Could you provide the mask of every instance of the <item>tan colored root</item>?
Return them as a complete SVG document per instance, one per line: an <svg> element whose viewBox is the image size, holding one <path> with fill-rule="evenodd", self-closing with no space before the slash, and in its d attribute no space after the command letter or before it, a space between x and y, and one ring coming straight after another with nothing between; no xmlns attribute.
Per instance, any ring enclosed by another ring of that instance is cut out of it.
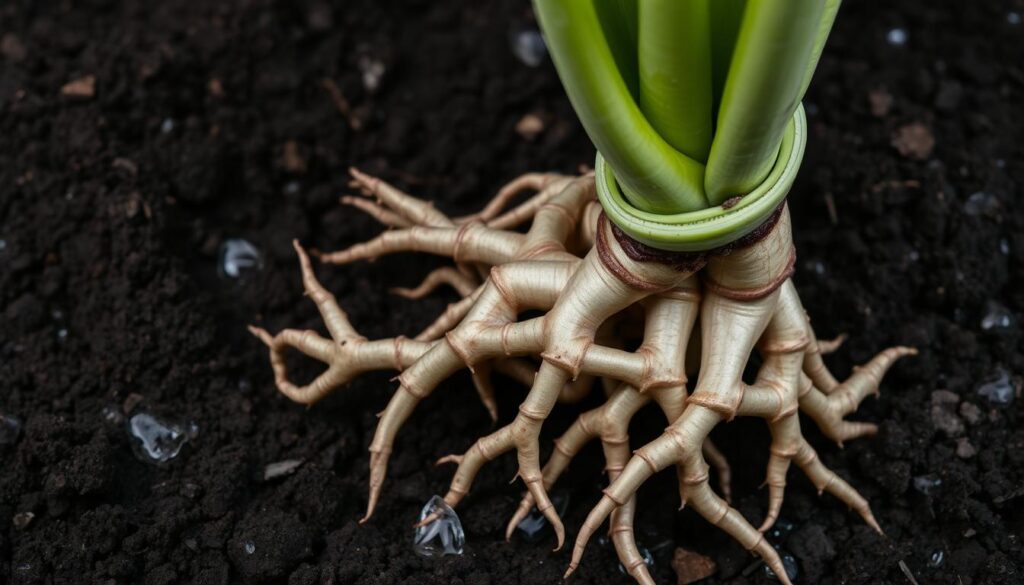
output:
<svg viewBox="0 0 1024 585"><path fill-rule="evenodd" d="M339 200L342 204L354 207L369 215L385 226L396 228L408 228L414 225L412 222L398 214L391 211L383 206L366 199L349 196L344 196Z"/></svg>
<svg viewBox="0 0 1024 585"><path fill-rule="evenodd" d="M383 204L386 209L399 216L413 226L448 227L454 226L454 222L443 213L434 208L432 204L409 195L380 179L366 174L353 167L349 169L352 179L350 186L358 188L364 196L375 198Z"/></svg>
<svg viewBox="0 0 1024 585"><path fill-rule="evenodd" d="M270 362L275 375L275 382L280 392L296 402L303 404L312 404L366 371L392 369L401 370L410 365L427 352L432 344L399 337L391 339L368 341L356 332L333 296L315 278L307 254L295 241L294 247L300 259L306 293L316 304L331 336L330 341L311 330L302 331L286 329L273 336L262 328L251 326L250 331L267 345L270 351ZM311 383L300 388L288 380L284 353L290 347L310 357L327 364L328 368Z"/></svg>
<svg viewBox="0 0 1024 585"><path fill-rule="evenodd" d="M873 425L843 421L878 385L886 370L900 357L915 353L911 348L887 349L841 384L828 370L820 356L837 348L843 340L817 341L789 280L794 258L787 210L769 236L755 244L712 259L702 273L703 301L696 282L664 265L632 261L619 247L594 200L593 177L527 176L507 185L481 213L452 220L429 205L354 170L355 185L379 202L352 203L395 229L364 244L321 256L327 262L342 263L405 251L424 251L452 258L458 267L431 274L420 287L402 291L415 298L446 282L465 295L414 340L399 338L370 342L358 336L332 297L317 284L304 254L298 246L307 291L320 308L333 340L309 332L285 331L274 337L256 327L252 331L269 346L277 387L295 400L310 404L363 370L398 368L400 385L382 414L372 443L367 521L379 500L394 439L419 402L458 369L468 368L492 420L498 419L491 376L499 372L531 387L514 420L473 444L465 453L440 460L459 464L444 500L454 507L464 498L485 462L515 449L527 494L508 527L508 534L535 503L552 525L561 548L565 530L546 493L576 452L591 438L601 437L611 484L581 530L567 575L577 566L588 538L611 515L611 536L624 567L640 582L651 582L631 533L636 489L652 474L673 464L678 468L681 500L758 555L787 583L780 558L763 536L728 504L728 463L706 438L714 426L737 415L765 417L773 435L768 471L769 505L762 531L773 523L782 505L786 472L793 460L817 487L842 499L878 530L865 499L821 462L800 432L797 410L806 411L827 436L839 441L874 432ZM558 442L550 460L540 469L539 429L556 403L576 401L592 387L598 377L609 396L606 404L581 416ZM629 456L626 429L634 413L653 398L672 422L662 436ZM635 351L622 350L616 337L598 337L598 329L617 314L644 307L643 344ZM291 346L329 365L327 371L307 387L298 388L287 381L282 352ZM685 352L698 310L700 314L700 369L694 394L686 396ZM753 385L742 383L742 374L754 345L765 358ZM708 459L718 467L725 500L714 493L708 483ZM514 210L500 213L524 188L539 191ZM492 267L481 286L473 286L480 266ZM532 218L526 234L504 230ZM541 310L542 317L518 320L526 310Z"/></svg>
<svg viewBox="0 0 1024 585"><path fill-rule="evenodd" d="M634 497L637 489L653 474L680 461L685 469L682 492L684 505L691 507L712 524L729 534L747 549L759 555L785 583L789 583L779 555L765 540L762 534L752 526L735 510L713 492L708 485L708 467L701 455L700 445L711 429L723 419L719 413L699 405L690 405L678 420L667 428L665 434L636 451L621 473L604 492L604 496L591 512L579 532L566 578L577 568L588 540L611 513Z"/></svg>
<svg viewBox="0 0 1024 585"><path fill-rule="evenodd" d="M454 289L463 297L469 297L479 286L475 280L451 267L443 267L430 272L420 284L414 288L395 287L391 289L393 293L408 299L418 299L426 296L442 285L447 285Z"/></svg>

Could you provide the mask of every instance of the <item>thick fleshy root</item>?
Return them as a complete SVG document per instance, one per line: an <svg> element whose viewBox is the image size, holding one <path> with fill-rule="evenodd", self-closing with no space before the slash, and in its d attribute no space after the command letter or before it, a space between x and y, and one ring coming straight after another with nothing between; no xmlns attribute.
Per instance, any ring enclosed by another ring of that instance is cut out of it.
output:
<svg viewBox="0 0 1024 585"><path fill-rule="evenodd" d="M869 395L876 394L883 375L898 358L916 353L905 346L885 350L842 383L829 372L821 356L837 349L844 339L817 341L790 278L795 260L788 211L783 207L773 228L759 241L685 270L624 250L596 204L593 176L526 175L510 183L479 213L455 219L384 182L352 169L353 184L364 196L343 199L393 229L365 243L338 252L318 254L323 262L342 264L402 252L426 252L450 258L456 266L434 271L417 287L394 292L416 299L445 284L462 296L417 337L368 341L355 331L333 297L316 281L304 250L296 244L306 290L321 311L331 339L310 331L285 330L274 336L254 326L253 333L267 344L278 389L293 400L310 405L367 370L398 369L399 387L381 415L372 443L366 521L379 501L396 435L418 405L454 372L468 367L490 418L496 422L499 416L492 377L497 372L530 388L513 421L477 441L463 454L445 456L438 462L458 464L445 499L452 507L462 502L485 463L514 450L527 492L507 527L506 537L534 506L552 523L560 549L566 531L547 493L581 447L591 439L601 439L610 484L578 534L567 576L576 568L589 537L610 517L610 535L622 564L639 583L653 583L632 535L637 489L651 474L673 465L677 469L681 501L759 556L788 584L779 556L761 535L779 517L789 465L794 461L821 492L828 492L858 512L869 525L881 531L863 496L824 465L802 435L797 412L804 411L828 437L840 442L875 433L874 425L843 420ZM763 524L756 529L729 505L729 465L707 438L714 426L738 416L765 418L772 436L766 479L769 503ZM591 391L597 378L608 395L604 405L584 413L556 442L551 457L541 469L539 437L542 424L557 404L577 402ZM627 428L634 414L653 400L671 422L663 435L630 455ZM328 369L311 384L299 388L287 379L283 352L290 347L325 363ZM753 384L744 384L742 374L755 347L764 359ZM710 489L708 460L717 469L722 496ZM687 364L687 348L699 316L698 341ZM693 394L686 393L687 365L698 377ZM511 210L502 212L526 190L537 192ZM508 230L529 221L526 233ZM526 311L539 311L540 317L519 318Z"/></svg>

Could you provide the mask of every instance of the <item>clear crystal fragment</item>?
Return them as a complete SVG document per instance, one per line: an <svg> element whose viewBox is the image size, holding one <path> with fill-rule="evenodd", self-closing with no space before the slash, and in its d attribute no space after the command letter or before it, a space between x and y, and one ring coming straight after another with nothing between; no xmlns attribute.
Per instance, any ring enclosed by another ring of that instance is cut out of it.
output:
<svg viewBox="0 0 1024 585"><path fill-rule="evenodd" d="M793 556L784 550L776 547L788 577L791 582L797 579L799 572L797 561ZM779 581L778 577L766 563L763 568L765 576L770 580L775 581Z"/></svg>
<svg viewBox="0 0 1024 585"><path fill-rule="evenodd" d="M908 39L908 35L906 30L898 27L889 30L886 35L886 40L890 45L897 46L905 45Z"/></svg>
<svg viewBox="0 0 1024 585"><path fill-rule="evenodd" d="M512 51L520 61L530 67L537 67L542 63L547 54L547 48L544 40L539 31L532 29L524 29L514 34L512 40Z"/></svg>
<svg viewBox="0 0 1024 585"><path fill-rule="evenodd" d="M219 273L223 278L237 279L249 273L260 270L263 264L261 252L252 244L245 239L228 239L220 246L219 255Z"/></svg>
<svg viewBox="0 0 1024 585"><path fill-rule="evenodd" d="M982 385L977 390L977 394L986 398L991 406L1002 407L1009 405L1013 401L1015 389L1008 373L1004 370L1000 369L997 373L997 377L993 380Z"/></svg>
<svg viewBox="0 0 1024 585"><path fill-rule="evenodd" d="M942 484L942 480L933 474L926 475L913 477L913 487L919 492L925 495L929 495Z"/></svg>
<svg viewBox="0 0 1024 585"><path fill-rule="evenodd" d="M1004 306L998 302L990 299L986 304L985 314L980 323L981 329L987 331L997 329L1007 329L1011 327L1013 323L1013 317L1011 312Z"/></svg>
<svg viewBox="0 0 1024 585"><path fill-rule="evenodd" d="M0 446L14 444L20 434L22 427L22 421L18 418L12 415L8 415L0 413Z"/></svg>
<svg viewBox="0 0 1024 585"><path fill-rule="evenodd" d="M413 544L414 551L420 556L427 558L439 558L446 555L462 555L465 537L461 522L455 511L445 503L441 497L435 495L428 502L421 511L419 518L420 522L429 517L435 517L432 521L415 529Z"/></svg>
<svg viewBox="0 0 1024 585"><path fill-rule="evenodd" d="M164 463L176 457L185 443L196 434L195 424L186 426L163 420L147 413L141 413L131 416L128 424L130 433L136 440L131 443L136 454L141 460L156 463Z"/></svg>

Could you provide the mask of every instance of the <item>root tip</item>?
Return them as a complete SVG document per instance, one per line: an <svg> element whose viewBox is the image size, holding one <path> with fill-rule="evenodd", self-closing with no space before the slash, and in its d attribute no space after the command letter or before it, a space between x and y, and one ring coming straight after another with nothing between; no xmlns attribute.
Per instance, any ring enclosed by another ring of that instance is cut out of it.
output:
<svg viewBox="0 0 1024 585"><path fill-rule="evenodd" d="M254 325L250 325L246 328L251 334L260 340L269 347L272 346L273 339L268 331L260 327Z"/></svg>

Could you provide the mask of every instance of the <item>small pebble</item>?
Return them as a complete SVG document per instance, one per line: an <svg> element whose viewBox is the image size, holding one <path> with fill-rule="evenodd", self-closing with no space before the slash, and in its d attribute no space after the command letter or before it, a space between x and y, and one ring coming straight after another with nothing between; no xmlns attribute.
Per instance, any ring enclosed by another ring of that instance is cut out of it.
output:
<svg viewBox="0 0 1024 585"><path fill-rule="evenodd" d="M307 169L307 164L300 151L298 143L294 140L287 140L283 147L281 160L282 164L286 171L295 174L303 174Z"/></svg>
<svg viewBox="0 0 1024 585"><path fill-rule="evenodd" d="M885 117L889 112L893 102L893 96L884 88L880 88L875 90L870 91L868 95L870 110L873 116L880 118Z"/></svg>
<svg viewBox="0 0 1024 585"><path fill-rule="evenodd" d="M386 67L381 61L369 55L365 54L359 57L358 62L358 67L362 75L362 82L365 89L370 93L375 93L380 87L383 77L386 72Z"/></svg>
<svg viewBox="0 0 1024 585"><path fill-rule="evenodd" d="M928 127L923 124L914 122L898 128L892 135L891 143L904 158L920 160L925 160L929 158L935 146L935 139Z"/></svg>
<svg viewBox="0 0 1024 585"><path fill-rule="evenodd" d="M886 35L886 40L890 45L897 46L902 46L906 44L908 39L908 35L905 29L897 27L889 30Z"/></svg>
<svg viewBox="0 0 1024 585"><path fill-rule="evenodd" d="M677 581L678 585L687 585L707 578L713 575L717 570L717 564L709 557L681 548L676 548L671 563L671 565L677 576Z"/></svg>
<svg viewBox="0 0 1024 585"><path fill-rule="evenodd" d="M18 418L14 416L0 413L0 446L11 445L15 443L19 436L22 428L22 421Z"/></svg>
<svg viewBox="0 0 1024 585"><path fill-rule="evenodd" d="M975 456L977 452L975 448L971 443L968 438L964 437L957 440L956 454L960 459L969 459Z"/></svg>
<svg viewBox="0 0 1024 585"><path fill-rule="evenodd" d="M263 476L264 481L268 481L280 477L292 474L304 461L301 459L293 459L273 463L266 465L264 469Z"/></svg>
<svg viewBox="0 0 1024 585"><path fill-rule="evenodd" d="M263 263L261 254L255 246L246 240L237 238L224 241L220 246L219 255L220 260L218 270L222 278L237 279L262 269Z"/></svg>
<svg viewBox="0 0 1024 585"><path fill-rule="evenodd" d="M170 118L163 119L161 126L161 133L167 134L171 133L175 129L175 124L174 120Z"/></svg>
<svg viewBox="0 0 1024 585"><path fill-rule="evenodd" d="M94 75L88 75L71 81L62 86L61 93L65 96L78 99L91 99L95 94L95 89L96 79Z"/></svg>
<svg viewBox="0 0 1024 585"><path fill-rule="evenodd" d="M947 436L952 437L963 434L965 427L964 422L956 415L956 406L960 401L960 397L956 394L947 390L937 390L932 393L930 414L933 425Z"/></svg>
<svg viewBox="0 0 1024 585"><path fill-rule="evenodd" d="M942 480L933 474L913 477L913 487L919 492L925 495L929 495L942 484Z"/></svg>
<svg viewBox="0 0 1024 585"><path fill-rule="evenodd" d="M19 62L27 56L27 51L24 45L16 35L12 33L6 33L0 40L0 53L7 59L12 62Z"/></svg>
<svg viewBox="0 0 1024 585"><path fill-rule="evenodd" d="M982 385L977 390L977 394L986 398L991 406L1000 407L1005 407L1012 403L1014 396L1014 388L1009 375L1006 371L1000 369L997 373L997 377L993 380Z"/></svg>
<svg viewBox="0 0 1024 585"><path fill-rule="evenodd" d="M972 403L966 401L961 403L959 410L960 416L966 420L969 424L974 425L978 424L982 419L983 414L980 408Z"/></svg>
<svg viewBox="0 0 1024 585"><path fill-rule="evenodd" d="M256 551L256 544L250 541L246 541L244 544L244 549L246 554L253 555Z"/></svg>
<svg viewBox="0 0 1024 585"><path fill-rule="evenodd" d="M517 123L515 127L515 132L528 141L532 141L544 131L545 127L543 119L536 114L528 113L521 118Z"/></svg>
<svg viewBox="0 0 1024 585"><path fill-rule="evenodd" d="M512 41L512 51L521 62L531 67L536 67L541 64L547 55L547 48L544 39L539 31L532 29L526 29L514 34Z"/></svg>
<svg viewBox="0 0 1024 585"><path fill-rule="evenodd" d="M993 194L985 192L976 192L969 196L964 205L964 211L967 215L974 216L986 215L992 217L998 216L1001 209L1001 205L997 197Z"/></svg>
<svg viewBox="0 0 1024 585"><path fill-rule="evenodd" d="M414 530L413 547L417 555L427 558L437 558L447 555L462 555L465 542L465 535L460 519L454 510L440 497L435 495L428 502L421 511L419 518L420 522L431 515L440 514L435 520Z"/></svg>
<svg viewBox="0 0 1024 585"><path fill-rule="evenodd" d="M13 515L12 522L14 527L20 530L25 528L31 523L35 516L33 512L20 512Z"/></svg>

